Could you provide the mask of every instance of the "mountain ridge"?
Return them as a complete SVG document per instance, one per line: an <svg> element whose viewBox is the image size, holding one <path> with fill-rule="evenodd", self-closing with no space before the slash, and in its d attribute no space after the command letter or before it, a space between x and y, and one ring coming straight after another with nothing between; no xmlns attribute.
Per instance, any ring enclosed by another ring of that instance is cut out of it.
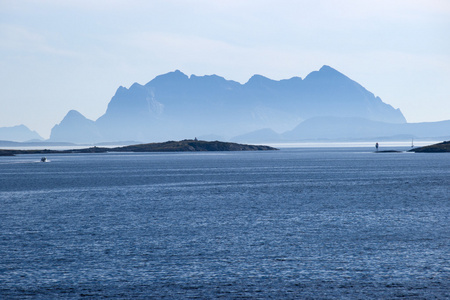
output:
<svg viewBox="0 0 450 300"><path fill-rule="evenodd" d="M35 131L30 130L27 126L26 126L22 124L19 125L7 127L0 127L0 140L12 141L21 142L25 142L33 140L45 140Z"/></svg>
<svg viewBox="0 0 450 300"><path fill-rule="evenodd" d="M82 135L86 137L84 142L99 142L119 140L158 141L170 139L180 139L190 136L217 136L227 140L233 137L266 128L270 128L276 132L285 132L291 130L303 121L317 116L362 117L370 120L394 123L407 123L400 109L395 109L367 90L361 85L329 66L325 65L320 70L311 72L304 79L300 77L278 80L274 80L258 74L254 75L244 84L216 75L197 76L193 74L189 76L178 70L157 76L145 84L134 83L128 88L120 86L110 101L104 114L94 121L79 117L80 126L72 126L65 118L53 128L50 140L60 141L64 137L82 142Z"/></svg>
<svg viewBox="0 0 450 300"><path fill-rule="evenodd" d="M252 75L248 81L242 84L215 74L199 76L193 74L189 76L178 70L159 75L144 84L134 83L129 87L119 86L107 106L104 114L95 120L88 119L76 110L70 110L62 120L52 128L51 136L48 142L68 142L80 144L95 144L122 141L155 142L169 140L181 140L187 137L213 137L217 140L260 143L285 141L290 142L310 140L351 140L372 139L380 137L425 138L446 138L450 136L450 121L413 123L407 123L399 108L395 109L358 83L328 65L324 65L318 70L310 72L304 79L295 76L287 79L274 80L259 74ZM23 142L29 140L43 140L39 135L30 138L23 138L22 134L2 135L1 133L17 127L28 133L33 132L25 127L18 126L0 128L0 140Z"/></svg>

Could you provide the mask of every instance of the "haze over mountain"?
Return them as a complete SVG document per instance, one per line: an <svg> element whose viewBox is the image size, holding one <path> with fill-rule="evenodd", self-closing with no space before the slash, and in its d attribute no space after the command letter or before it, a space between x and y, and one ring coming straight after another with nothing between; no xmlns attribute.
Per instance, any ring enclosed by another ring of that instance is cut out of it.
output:
<svg viewBox="0 0 450 300"><path fill-rule="evenodd" d="M298 77L277 81L256 74L243 84L214 75L206 76L188 76L177 70L157 77L144 85L136 83L129 88L119 87L109 104L104 115L95 121L89 120L76 111L70 111L62 121L52 129L50 141L68 141L80 143L92 143L106 141L134 140L147 142L192 137L214 136L218 138L227 139L254 131L269 130L276 134L292 130L303 121L315 117L322 117L361 118L373 121L398 124L407 123L401 111L387 104L359 84L329 66L324 66L318 71L311 72L304 80Z"/></svg>
<svg viewBox="0 0 450 300"><path fill-rule="evenodd" d="M357 117L350 117L321 116L311 118L302 122L293 129L280 134L275 132L270 129L264 129L248 133L231 138L233 142L259 143L263 142L268 143L306 141L358 141L379 140L408 141L412 139L427 140L450 140L450 120L437 122L409 123L391 123L375 121Z"/></svg>
<svg viewBox="0 0 450 300"><path fill-rule="evenodd" d="M102 137L94 121L88 119L76 110L70 110L64 118L59 125L55 125L52 130L51 135L51 141L61 141L65 142L69 141L75 143L95 143L101 141Z"/></svg>
<svg viewBox="0 0 450 300"><path fill-rule="evenodd" d="M24 125L16 125L18 126L6 127L1 127L0 130L0 140L9 141L23 142L33 140L43 140L43 138L35 131L30 130L29 128Z"/></svg>
<svg viewBox="0 0 450 300"><path fill-rule="evenodd" d="M286 132L281 135L281 139L286 140L324 140L328 139L343 140L353 140L374 139L381 138L386 139L409 140L413 138L428 138L445 139L450 137L450 121L446 121L425 123L390 123L375 121L357 117L316 117L307 120L301 123L292 130Z"/></svg>

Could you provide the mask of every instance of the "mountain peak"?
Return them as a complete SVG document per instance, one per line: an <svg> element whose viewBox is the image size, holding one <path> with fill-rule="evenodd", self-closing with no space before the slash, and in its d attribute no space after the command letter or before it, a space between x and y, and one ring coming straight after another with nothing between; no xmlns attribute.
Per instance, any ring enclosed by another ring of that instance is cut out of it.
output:
<svg viewBox="0 0 450 300"><path fill-rule="evenodd" d="M63 120L66 119L86 119L81 113L76 110L70 110L66 115Z"/></svg>
<svg viewBox="0 0 450 300"><path fill-rule="evenodd" d="M136 82L132 84L130 88L130 90L133 89L138 89L144 87L142 85Z"/></svg>
<svg viewBox="0 0 450 300"><path fill-rule="evenodd" d="M0 140L14 141L18 142L22 142L35 139L39 140L43 140L43 139L36 131L32 131L26 126L22 124L10 127L0 127Z"/></svg>
<svg viewBox="0 0 450 300"><path fill-rule="evenodd" d="M320 69L319 71L314 71L309 74L305 77L305 81L318 80L336 80L336 79L340 80L345 79L351 81L353 81L352 80L340 72L333 68L327 65L323 65Z"/></svg>
<svg viewBox="0 0 450 300"><path fill-rule="evenodd" d="M198 76L194 74L193 74L188 78L193 79L198 79L202 78L205 79L222 80L227 80L223 77L219 76L215 74L209 75Z"/></svg>
<svg viewBox="0 0 450 300"><path fill-rule="evenodd" d="M82 143L87 142L91 143L99 140L100 136L95 126L95 122L88 119L76 110L70 110L59 124L55 125L52 129L50 139L51 141L66 142L68 141L78 143Z"/></svg>
<svg viewBox="0 0 450 300"><path fill-rule="evenodd" d="M274 80L258 74L256 74L252 76L245 85L253 86L257 86L262 85L269 83L274 82Z"/></svg>
<svg viewBox="0 0 450 300"><path fill-rule="evenodd" d="M145 85L148 86L154 84L166 83L171 82L171 83L178 82L189 80L189 77L185 74L179 70L175 70L175 71L160 75L156 77Z"/></svg>
<svg viewBox="0 0 450 300"><path fill-rule="evenodd" d="M328 72L332 71L340 73L337 70L327 65L323 65L320 69L319 71L322 72Z"/></svg>

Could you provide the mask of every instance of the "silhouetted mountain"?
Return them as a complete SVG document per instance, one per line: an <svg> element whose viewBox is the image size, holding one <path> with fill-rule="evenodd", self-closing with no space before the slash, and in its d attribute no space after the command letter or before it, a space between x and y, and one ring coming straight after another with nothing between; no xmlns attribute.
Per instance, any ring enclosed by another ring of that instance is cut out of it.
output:
<svg viewBox="0 0 450 300"><path fill-rule="evenodd" d="M279 132L290 130L306 119L320 116L357 117L369 120L393 123L405 123L406 121L400 110L393 108L349 78L328 66L323 66L320 70L311 73L303 80L298 77L277 81L258 75L251 77L247 83L241 84L216 75L204 76L188 76L177 70L157 77L144 85L134 84L128 89L120 86L110 102L106 111L95 123L79 115L68 116L52 130L51 140L60 140L81 142L126 140L149 141L160 141L170 139L182 139L188 137L214 135L228 138L267 128Z"/></svg>
<svg viewBox="0 0 450 300"><path fill-rule="evenodd" d="M94 121L90 120L86 118L76 110L70 110L61 122L53 127L51 133L50 141L55 142L60 142L87 143L94 143L100 141L102 138L100 134Z"/></svg>
<svg viewBox="0 0 450 300"><path fill-rule="evenodd" d="M158 118L163 114L164 106L156 100L151 90L139 84L135 83L128 89L120 87L109 103L106 113L95 122L99 131L102 135L103 141L132 140L145 141L152 137L154 140L157 136L163 138L159 131L158 124L162 121Z"/></svg>
<svg viewBox="0 0 450 300"><path fill-rule="evenodd" d="M253 132L241 135L232 138L230 139L234 142L255 143L261 143L261 141L266 141L263 143L275 143L284 141L284 139L282 135L277 133L271 129L269 128L264 128L266 129L261 129Z"/></svg>
<svg viewBox="0 0 450 300"><path fill-rule="evenodd" d="M314 101L308 101L305 112L303 113L304 119L319 116L358 117L370 120L392 123L406 123L406 120L399 109L393 109L390 105L386 104L379 98L356 82L328 66L323 66L319 71L315 71L311 73L304 79L303 83L305 87L302 92L302 99L314 99ZM320 114L317 110L318 105L320 108Z"/></svg>
<svg viewBox="0 0 450 300"><path fill-rule="evenodd" d="M32 140L43 140L43 139L36 131L32 131L27 127L24 125L16 125L18 126L8 127L1 127L0 130L0 140L6 141L10 141L21 142Z"/></svg>
<svg viewBox="0 0 450 300"><path fill-rule="evenodd" d="M352 117L314 117L301 123L291 131L286 132L282 135L284 139L292 141L296 140L345 139L354 139L371 138L389 135L397 135L397 132L393 132L393 127L398 128L398 124L389 123L374 121L362 118Z"/></svg>

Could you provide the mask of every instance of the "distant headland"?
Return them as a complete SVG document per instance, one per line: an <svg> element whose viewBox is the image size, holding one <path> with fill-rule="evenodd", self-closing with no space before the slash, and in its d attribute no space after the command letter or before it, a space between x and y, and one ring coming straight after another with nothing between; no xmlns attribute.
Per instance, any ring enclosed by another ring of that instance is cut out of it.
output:
<svg viewBox="0 0 450 300"><path fill-rule="evenodd" d="M160 143L153 143L141 144L110 148L106 147L92 147L80 149L60 150L51 150L47 149L41 150L0 150L0 156L13 156L17 154L47 154L70 153L95 153L118 152L184 152L207 151L250 151L273 150L279 150L270 146L258 145L251 145L234 143L217 141L204 141L195 139L193 140L171 141Z"/></svg>
<svg viewBox="0 0 450 300"><path fill-rule="evenodd" d="M444 142L427 146L416 148L409 150L410 152L423 153L435 153L450 152L450 141L444 141Z"/></svg>

